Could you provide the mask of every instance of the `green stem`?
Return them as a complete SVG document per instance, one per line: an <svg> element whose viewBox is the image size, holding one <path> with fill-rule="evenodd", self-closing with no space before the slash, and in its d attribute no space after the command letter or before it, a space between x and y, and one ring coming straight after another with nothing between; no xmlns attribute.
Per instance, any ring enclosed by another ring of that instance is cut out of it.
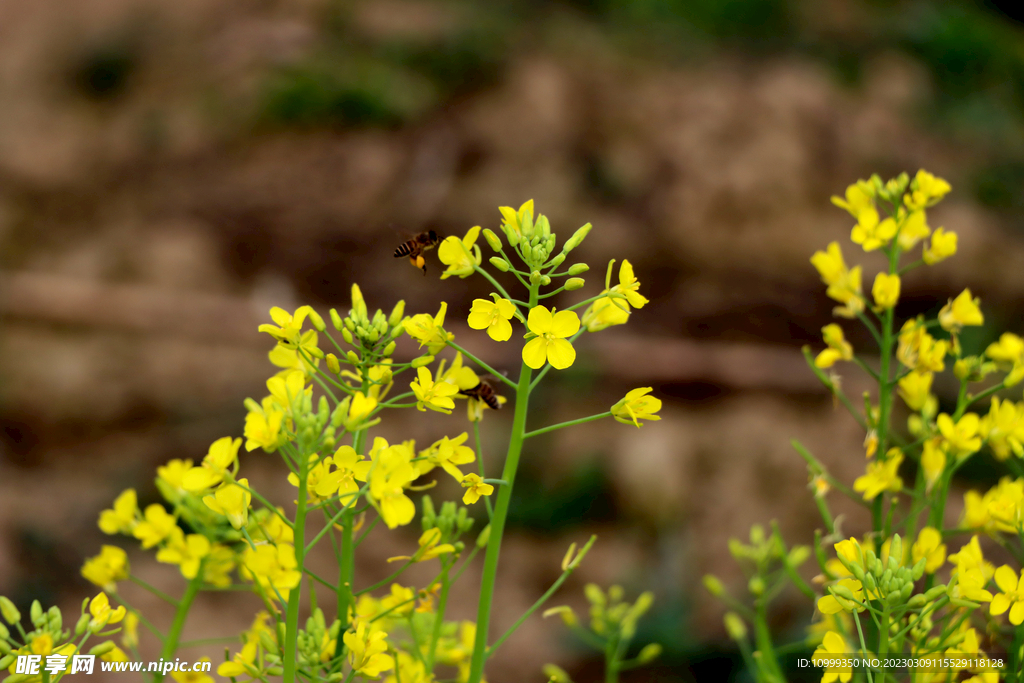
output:
<svg viewBox="0 0 1024 683"><path fill-rule="evenodd" d="M522 438L529 438L560 429L585 423L612 416L611 410L606 412L557 424L536 430L525 433Z"/></svg>
<svg viewBox="0 0 1024 683"><path fill-rule="evenodd" d="M157 589L135 575L130 575L129 580L145 589L157 597L163 600L173 606L178 607L179 602L165 593Z"/></svg>
<svg viewBox="0 0 1024 683"><path fill-rule="evenodd" d="M302 581L289 592L286 611L286 628L283 661L283 683L294 683L296 679L298 621ZM307 509L307 492L309 461L308 457L300 457L298 477L299 481L296 514L293 527L294 531L294 549L297 569L300 573L304 571L305 541L305 521Z"/></svg>
<svg viewBox="0 0 1024 683"><path fill-rule="evenodd" d="M350 504L342 517L343 526L340 553L337 601L337 618L346 629L347 629L349 608L353 600L354 560L355 546L353 540L353 526L355 513ZM366 433L365 429L355 433L353 437L353 447L356 453L362 455Z"/></svg>
<svg viewBox="0 0 1024 683"><path fill-rule="evenodd" d="M445 565L443 569L442 582L440 594L438 600L427 658L426 667L426 671L430 672L433 671L436 651L438 642L441 634L450 584L449 576L450 568L450 562L445 559Z"/></svg>
<svg viewBox="0 0 1024 683"><path fill-rule="evenodd" d="M506 377L478 358L460 346L449 340L448 345L455 349L484 369L492 375L502 381L512 389L517 390L518 386Z"/></svg>
<svg viewBox="0 0 1024 683"><path fill-rule="evenodd" d="M485 469L483 459L483 454L479 426L479 421L474 421L473 426L478 466L481 479L485 478ZM489 496L484 496L485 505L489 521L493 516L493 508Z"/></svg>
<svg viewBox="0 0 1024 683"><path fill-rule="evenodd" d="M532 371L524 362L520 371L515 401L515 410L511 435L502 477L509 485L500 487L491 525L491 530L486 552L478 608L476 635L470 669L468 683L481 683L485 663L491 609L496 580L500 549L516 474L523 445ZM536 305L538 286L534 284L530 288L530 306Z"/></svg>
<svg viewBox="0 0 1024 683"><path fill-rule="evenodd" d="M178 606L169 631L164 639L160 657L165 660L173 660L178 646L179 639L192 603L203 582L203 567L201 563L196 576L189 581L184 594L178 602ZM153 682L158 683L164 678L164 674L154 671Z"/></svg>

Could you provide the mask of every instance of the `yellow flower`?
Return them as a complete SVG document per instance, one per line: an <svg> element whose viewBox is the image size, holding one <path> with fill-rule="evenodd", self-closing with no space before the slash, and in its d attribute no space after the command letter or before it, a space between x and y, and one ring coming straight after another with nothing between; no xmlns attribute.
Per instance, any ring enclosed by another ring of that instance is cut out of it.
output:
<svg viewBox="0 0 1024 683"><path fill-rule="evenodd" d="M237 483L226 482L214 491L213 495L206 495L203 500L207 507L219 514L224 515L235 529L240 529L247 524L251 495L248 489L250 484L246 478L240 478Z"/></svg>
<svg viewBox="0 0 1024 683"><path fill-rule="evenodd" d="M468 324L473 329L479 330L486 329L489 336L496 341L506 341L512 336L512 327L509 321L515 313L515 306L507 299L497 299L493 302L483 299L475 299L468 317Z"/></svg>
<svg viewBox="0 0 1024 683"><path fill-rule="evenodd" d="M235 654L232 660L220 664L217 669L217 674L222 677L231 678L247 675L255 676L258 672L255 663L259 643L255 640L250 640L246 642L241 651Z"/></svg>
<svg viewBox="0 0 1024 683"><path fill-rule="evenodd" d="M931 237L930 243L923 251L923 261L928 265L933 265L942 261L952 256L957 252L958 240L957 232L947 231L942 227L935 230Z"/></svg>
<svg viewBox="0 0 1024 683"><path fill-rule="evenodd" d="M133 649L138 646L138 629L139 617L137 612L128 612L125 616L123 624L122 643L126 648Z"/></svg>
<svg viewBox="0 0 1024 683"><path fill-rule="evenodd" d="M207 673L203 671L175 671L170 673L170 676L179 683L214 683L214 679ZM202 657L197 662L210 662L209 657Z"/></svg>
<svg viewBox="0 0 1024 683"><path fill-rule="evenodd" d="M384 683L433 683L434 679L432 675L426 671L425 665L422 661L403 651L399 651L397 659L397 675L389 675L384 681Z"/></svg>
<svg viewBox="0 0 1024 683"><path fill-rule="evenodd" d="M270 453L275 451L282 441L282 427L284 423L284 414L278 407L272 396L263 398L261 410L250 410L247 414L245 420L244 434L246 438L246 450L251 451L257 448L261 448Z"/></svg>
<svg viewBox="0 0 1024 683"><path fill-rule="evenodd" d="M989 413L981 421L979 427L979 435L986 440L995 457L1001 461L1006 460L1012 453L1019 457L1024 457L1024 406L1019 406L1007 398L1001 402L993 396Z"/></svg>
<svg viewBox="0 0 1024 683"><path fill-rule="evenodd" d="M394 659L386 653L388 647L386 641L387 634L382 631L368 632L367 625L359 622L355 631L347 631L342 638L349 652L349 661L350 665L357 675L368 678L376 678L384 671L394 669Z"/></svg>
<svg viewBox="0 0 1024 683"><path fill-rule="evenodd" d="M892 217L880 220L877 211L873 208L862 211L858 218L858 222L851 231L851 239L855 244L860 244L866 252L873 251L887 244L896 234L898 226Z"/></svg>
<svg viewBox="0 0 1024 683"><path fill-rule="evenodd" d="M910 186L910 191L904 196L905 205L912 210L917 210L932 206L942 199L951 189L948 182L922 169L918 171Z"/></svg>
<svg viewBox="0 0 1024 683"><path fill-rule="evenodd" d="M276 547L269 545L260 545L247 547L242 556L239 569L242 577L258 584L266 596L272 600L278 599L287 600L290 590L299 585L301 575L297 568L294 545L280 542Z"/></svg>
<svg viewBox="0 0 1024 683"><path fill-rule="evenodd" d="M529 226L532 230L534 203L532 199L526 202L517 210L510 207L498 207L503 217L502 227L507 233L510 232L520 236L524 235L524 227Z"/></svg>
<svg viewBox="0 0 1024 683"><path fill-rule="evenodd" d="M1003 333L998 341L989 345L984 353L993 359L1003 369L1008 369L1009 373L1003 380L1004 387L1014 386L1024 379L1024 340L1012 333Z"/></svg>
<svg viewBox="0 0 1024 683"><path fill-rule="evenodd" d="M345 421L345 429L352 432L356 431L377 407L378 403L378 399L372 396L365 396L360 390L352 397L347 417Z"/></svg>
<svg viewBox="0 0 1024 683"><path fill-rule="evenodd" d="M312 309L309 305L297 308L294 315L276 306L270 309L270 316L276 325L266 324L261 324L258 329L261 332L267 332L281 343L290 344L294 347L300 342L302 325Z"/></svg>
<svg viewBox="0 0 1024 683"><path fill-rule="evenodd" d="M442 302L436 317L428 314L418 314L403 320L403 326L406 332L420 343L420 347L427 346L430 354L435 355L446 346L449 340L453 339L454 335L444 330L443 325L447 308L446 302Z"/></svg>
<svg viewBox="0 0 1024 683"><path fill-rule="evenodd" d="M903 481L898 475L898 469L903 460L903 455L898 449L892 448L884 461L874 461L867 464L867 473L856 479L853 486L855 491L863 492L865 500L872 500L879 494L886 490L897 492L902 489Z"/></svg>
<svg viewBox="0 0 1024 683"><path fill-rule="evenodd" d="M912 559L915 564L926 557L925 571L930 574L935 572L944 564L946 557L946 547L942 542L941 532L931 527L924 527L920 532L916 541L911 547Z"/></svg>
<svg viewBox="0 0 1024 683"><path fill-rule="evenodd" d="M391 562L405 560L411 560L418 563L432 559L441 555L455 551L455 547L450 544L440 544L442 533L439 528L434 527L425 531L421 536L418 541L419 548L413 556L399 556L388 558L387 562Z"/></svg>
<svg viewBox="0 0 1024 683"><path fill-rule="evenodd" d="M278 375L267 380L266 385L274 402L279 409L290 415L295 411L295 403L301 401L305 395L311 395L312 387L305 388L308 378L303 372L293 371L282 377Z"/></svg>
<svg viewBox="0 0 1024 683"><path fill-rule="evenodd" d="M908 251L914 247L919 241L927 237L932 232L926 221L926 216L924 210L913 211L904 217L897 240L901 251Z"/></svg>
<svg viewBox="0 0 1024 683"><path fill-rule="evenodd" d="M899 300L901 285L900 277L895 274L891 275L883 273L879 273L876 277L872 289L872 293L877 309L882 310L893 308Z"/></svg>
<svg viewBox="0 0 1024 683"><path fill-rule="evenodd" d="M268 354L268 358L272 364L282 369L277 372L277 376L284 376L293 371L299 371L309 376L319 365L320 359L317 354L311 353L313 357L311 366L304 356L300 353L299 348L304 348L308 350L310 346L315 346L317 342L317 336L315 330L308 330L299 337L298 348L291 348L277 344Z"/></svg>
<svg viewBox="0 0 1024 683"><path fill-rule="evenodd" d="M162 483L172 492L180 495L185 492L183 485L184 475L192 468L193 462L191 459L173 459L163 466L157 466L158 484Z"/></svg>
<svg viewBox="0 0 1024 683"><path fill-rule="evenodd" d="M958 332L965 326L978 326L983 324L984 319L979 307L980 299L972 298L970 290L966 289L955 299L951 300L939 312L938 319L943 329L954 333Z"/></svg>
<svg viewBox="0 0 1024 683"><path fill-rule="evenodd" d="M938 438L934 438L924 441L921 463L925 478L927 492L930 492L935 483L945 470L946 464L946 456L944 451L941 446L942 441Z"/></svg>
<svg viewBox="0 0 1024 683"><path fill-rule="evenodd" d="M994 575L995 581L1001 592L994 596L990 605L990 615L1001 615L1009 609L1009 620L1011 624L1017 626L1024 622L1024 571L1022 571L1020 577L1010 566L1004 565L997 568Z"/></svg>
<svg viewBox="0 0 1024 683"><path fill-rule="evenodd" d="M458 481L462 481L463 473L456 466L470 463L476 461L476 455L472 448L463 445L468 439L468 433L464 432L453 439L444 437L419 453L421 459L416 464L419 474L426 474L438 466L442 467L448 474Z"/></svg>
<svg viewBox="0 0 1024 683"><path fill-rule="evenodd" d="M937 426L944 440L947 450L956 458L963 459L981 449L982 439L977 435L981 421L976 413L968 413L963 416L955 424L949 415L943 413L938 416L936 422Z"/></svg>
<svg viewBox="0 0 1024 683"><path fill-rule="evenodd" d="M952 597L961 597L980 602L989 602L993 595L983 588L994 573L993 565L985 560L977 536L973 536L970 542L962 547L958 553L949 555L948 560L956 565L956 584L953 588Z"/></svg>
<svg viewBox="0 0 1024 683"><path fill-rule="evenodd" d="M101 512L98 523L99 528L106 534L131 534L137 523L137 516L138 512L136 491L132 489L126 489L116 498L111 509L105 510Z"/></svg>
<svg viewBox="0 0 1024 683"><path fill-rule="evenodd" d="M216 543L204 559L203 565L203 578L205 582L211 585L223 588L230 586L232 582L230 575L235 566L235 555L231 548Z"/></svg>
<svg viewBox="0 0 1024 683"><path fill-rule="evenodd" d="M839 581L837 585L842 588L844 593L847 589L857 602L852 601L846 597L835 593L834 588L832 594L826 595L818 599L817 604L818 609L824 614L833 614L843 611L849 612L854 611L861 612L866 608L861 604L864 600L863 588L861 582L852 578L847 578Z"/></svg>
<svg viewBox="0 0 1024 683"><path fill-rule="evenodd" d="M150 504L145 511L144 520L138 523L133 532L134 537L141 541L144 549L150 548L160 543L172 533L172 529L177 528L177 521L175 517L167 512L163 505L157 504Z"/></svg>
<svg viewBox="0 0 1024 683"><path fill-rule="evenodd" d="M186 538L180 528L175 527L166 546L158 551L156 557L158 562L178 565L181 572L184 577L191 580L197 575L202 560L210 551L211 546L210 542L205 536L198 534L189 534Z"/></svg>
<svg viewBox="0 0 1024 683"><path fill-rule="evenodd" d="M492 494L494 490L493 486L484 482L480 476L474 473L469 473L462 479L461 484L466 490L463 499L463 504L470 505L476 503L481 496L488 496Z"/></svg>
<svg viewBox="0 0 1024 683"><path fill-rule="evenodd" d="M410 385L417 399L417 409L423 412L427 408L438 412L449 413L454 407L454 402L451 397L459 392L459 387L444 381L435 382L429 369L425 367L418 367L417 372L417 380L413 380Z"/></svg>
<svg viewBox="0 0 1024 683"><path fill-rule="evenodd" d="M222 437L213 443L200 466L194 467L184 474L182 483L185 490L190 491L198 491L218 485L227 473L228 469L237 466L237 454L241 444L241 438Z"/></svg>
<svg viewBox="0 0 1024 683"><path fill-rule="evenodd" d="M89 627L94 632L99 630L106 626L118 623L126 616L126 608L123 606L119 606L115 609L111 607L108 597L104 592L100 592L89 602L89 611L92 616Z"/></svg>
<svg viewBox="0 0 1024 683"><path fill-rule="evenodd" d="M124 550L115 546L103 545L101 549L101 553L97 556L87 559L81 570L82 576L105 591L110 592L116 592L116 582L128 578L130 570L127 555Z"/></svg>
<svg viewBox="0 0 1024 683"><path fill-rule="evenodd" d="M555 369L564 369L572 365L576 356L576 352L571 343L564 338L574 335L580 328L580 319L574 311L559 311L553 315L544 305L538 305L530 310L527 323L529 329L536 337L527 342L522 351L523 362L532 369L539 369L548 361Z"/></svg>
<svg viewBox="0 0 1024 683"><path fill-rule="evenodd" d="M604 290L603 294L614 294L622 296L604 296L596 300L584 313L581 324L589 331L593 333L614 325L625 324L628 320L630 313L630 306L639 309L648 303L648 299L640 295L638 291L640 284L636 278L631 263L627 260L623 260L619 272L619 283ZM610 277L612 264L610 264L608 273Z"/></svg>
<svg viewBox="0 0 1024 683"><path fill-rule="evenodd" d="M832 196L831 200L833 204L848 211L854 218L858 218L863 212L875 209L874 208L873 198L875 193L874 188L869 181L859 180L847 187L845 194L845 199L837 196Z"/></svg>
<svg viewBox="0 0 1024 683"><path fill-rule="evenodd" d="M853 348L845 339L842 328L834 322L822 328L823 339L828 347L819 353L815 360L815 365L820 368L829 368L836 362L840 360L848 361L853 358Z"/></svg>
<svg viewBox="0 0 1024 683"><path fill-rule="evenodd" d="M390 611L388 617L406 617L412 613L416 596L416 592L412 588L404 587L397 583L393 583L390 588L390 594L385 596L380 600L378 612L381 613ZM373 630L386 630L377 627L381 620L377 620L368 626Z"/></svg>
<svg viewBox="0 0 1024 683"><path fill-rule="evenodd" d="M461 239L455 236L450 236L443 240L438 249L438 259L448 267L441 276L442 280L454 275L464 278L472 274L477 266L481 263L482 257L481 250L475 243L480 232L480 226L475 226L468 231L465 238Z"/></svg>
<svg viewBox="0 0 1024 683"><path fill-rule="evenodd" d="M818 666L825 666L817 663L822 661L834 663L838 660L849 657L852 650L838 633L829 630L825 635L820 646L812 653L812 661ZM831 683L837 679L843 683L852 680L852 667L830 666L825 669L820 683Z"/></svg>
<svg viewBox="0 0 1024 683"><path fill-rule="evenodd" d="M369 491L371 499L389 528L405 525L412 521L415 514L415 505L405 494L404 489L419 477L419 471L411 462L411 449L404 444L391 446L382 438L377 437L370 457L377 463L369 475Z"/></svg>
<svg viewBox="0 0 1024 683"><path fill-rule="evenodd" d="M921 320L916 319L906 321L899 334L898 340L897 355L898 360L906 367L917 371L940 372L945 368L944 359L949 350L949 343L945 340L936 340L928 333L927 329Z"/></svg>
<svg viewBox="0 0 1024 683"><path fill-rule="evenodd" d="M909 373L898 381L898 392L908 407L915 411L923 411L931 396L931 389L934 373L914 371Z"/></svg>
<svg viewBox="0 0 1024 683"><path fill-rule="evenodd" d="M614 419L624 424L633 424L640 428L640 420L647 420L656 421L661 419L656 413L662 408L662 401L656 397L645 395L652 391L651 386L630 390L625 397L612 406L611 411Z"/></svg>
<svg viewBox="0 0 1024 683"><path fill-rule="evenodd" d="M857 266L852 269L847 268L838 242L831 242L825 252L817 251L811 258L811 262L818 271L824 283L828 286L826 295L844 305L833 310L834 314L843 317L852 318L865 308L861 293L861 267Z"/></svg>
<svg viewBox="0 0 1024 683"><path fill-rule="evenodd" d="M620 267L619 276L619 283L610 289L611 291L625 295L628 304L634 308L639 309L643 307L649 300L638 293L640 284L634 274L634 270L630 262L624 259Z"/></svg>

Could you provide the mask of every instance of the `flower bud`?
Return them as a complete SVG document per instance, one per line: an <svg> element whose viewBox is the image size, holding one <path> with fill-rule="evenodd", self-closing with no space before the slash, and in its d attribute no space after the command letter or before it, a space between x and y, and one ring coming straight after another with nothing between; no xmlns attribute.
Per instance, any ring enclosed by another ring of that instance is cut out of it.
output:
<svg viewBox="0 0 1024 683"><path fill-rule="evenodd" d="M922 607L926 604L927 600L923 594L913 594L907 602L907 606L912 609L916 609Z"/></svg>
<svg viewBox="0 0 1024 683"><path fill-rule="evenodd" d="M352 317L346 317L343 322L346 329L350 332L355 332L356 328L356 323Z"/></svg>
<svg viewBox="0 0 1024 683"><path fill-rule="evenodd" d="M565 291L572 291L577 290L585 286L585 279L574 277L567 280L565 284Z"/></svg>
<svg viewBox="0 0 1024 683"><path fill-rule="evenodd" d="M344 325L340 315L335 308L331 308L329 311L330 318L335 329L340 331L343 329Z"/></svg>
<svg viewBox="0 0 1024 683"><path fill-rule="evenodd" d="M924 593L924 597L927 602L930 602L937 599L946 593L946 585L939 585L933 587Z"/></svg>
<svg viewBox="0 0 1024 683"><path fill-rule="evenodd" d="M862 567L858 564L854 563L850 563L848 568L856 579L860 581L863 585L865 583L866 577L865 573Z"/></svg>
<svg viewBox="0 0 1024 683"><path fill-rule="evenodd" d="M75 635L79 636L83 635L88 627L90 620L90 614L82 614L76 624L75 629Z"/></svg>
<svg viewBox="0 0 1024 683"><path fill-rule="evenodd" d="M787 557L787 563L793 567L798 567L810 557L811 551L808 546L795 546L791 548Z"/></svg>
<svg viewBox="0 0 1024 683"><path fill-rule="evenodd" d="M903 555L902 540L899 534L894 534L890 545L889 556L890 561L894 560L898 564L902 564Z"/></svg>
<svg viewBox="0 0 1024 683"><path fill-rule="evenodd" d="M316 311L309 307L307 315L313 326L318 332L322 333L326 331L326 326L323 319Z"/></svg>
<svg viewBox="0 0 1024 683"><path fill-rule="evenodd" d="M744 640L747 636L747 628L741 617L733 612L727 612L724 617L724 621L725 627L730 638L739 641Z"/></svg>
<svg viewBox="0 0 1024 683"><path fill-rule="evenodd" d="M717 597L722 596L725 592L725 588L719 579L715 576L711 574L706 574L703 578L703 583L708 592Z"/></svg>
<svg viewBox="0 0 1024 683"><path fill-rule="evenodd" d="M344 341L350 345L354 345L354 340L353 336L349 330L346 327L341 330Z"/></svg>
<svg viewBox="0 0 1024 683"><path fill-rule="evenodd" d="M9 668L16 660L16 656L8 652L3 654L5 655L0 659L0 670L10 669ZM5 679L5 682L10 680L15 677L12 676ZM23 674L21 675L27 677L29 676ZM6 644L3 645L6 647Z"/></svg>
<svg viewBox="0 0 1024 683"><path fill-rule="evenodd" d="M487 525L481 532L478 536L476 541L476 545L478 548L482 548L486 547L490 536L491 526Z"/></svg>
<svg viewBox="0 0 1024 683"><path fill-rule="evenodd" d="M662 646L657 643L650 643L640 650L637 656L637 662L640 664L646 664L657 658L662 653Z"/></svg>
<svg viewBox="0 0 1024 683"><path fill-rule="evenodd" d="M327 353L325 358L327 367L333 374L339 374L341 370L339 361L337 357L332 353Z"/></svg>
<svg viewBox="0 0 1024 683"><path fill-rule="evenodd" d="M900 592L891 592L886 596L885 601L889 606L894 606L901 603L901 596Z"/></svg>
<svg viewBox="0 0 1024 683"><path fill-rule="evenodd" d="M405 304L404 300L399 300L394 307L388 319L389 326L394 328L400 325L404 317L404 312Z"/></svg>
<svg viewBox="0 0 1024 683"><path fill-rule="evenodd" d="M759 596L763 594L766 588L764 580L758 576L752 577L748 583L748 588L751 594L755 596Z"/></svg>
<svg viewBox="0 0 1024 683"><path fill-rule="evenodd" d="M900 601L905 602L909 599L912 593L913 589L913 583L905 583L900 591Z"/></svg>
<svg viewBox="0 0 1024 683"><path fill-rule="evenodd" d="M849 587L842 585L835 585L830 587L830 590L834 596L844 598L851 601L857 601L857 599Z"/></svg>
<svg viewBox="0 0 1024 683"><path fill-rule="evenodd" d="M546 286L550 284L551 280L550 276L544 274L541 278L541 282L539 283L543 286Z"/></svg>
<svg viewBox="0 0 1024 683"><path fill-rule="evenodd" d="M502 229L509 243L512 247L516 247L520 241L520 235L515 228L506 223L502 223Z"/></svg>
<svg viewBox="0 0 1024 683"><path fill-rule="evenodd" d="M579 246L586 237L593 226L589 223L579 228L565 244L562 252L567 253Z"/></svg>
<svg viewBox="0 0 1024 683"><path fill-rule="evenodd" d="M532 284L540 284L542 276L540 272L536 270L531 272L529 279Z"/></svg>
<svg viewBox="0 0 1024 683"><path fill-rule="evenodd" d="M501 252L502 246L500 239L491 229L488 228L483 230L483 234L485 239L494 252Z"/></svg>
<svg viewBox="0 0 1024 683"><path fill-rule="evenodd" d="M576 276L589 271L589 266L584 263L577 263L570 266L567 273L571 276Z"/></svg>
<svg viewBox="0 0 1024 683"><path fill-rule="evenodd" d="M366 304L360 289L357 284L353 283L351 287L351 293L352 309L356 314L359 319L364 320L367 318L367 309Z"/></svg>
<svg viewBox="0 0 1024 683"><path fill-rule="evenodd" d="M510 269L510 265L504 258L495 256L490 258L489 261L496 269L502 272L506 272Z"/></svg>
<svg viewBox="0 0 1024 683"><path fill-rule="evenodd" d="M112 641L106 641L95 646L88 651L88 655L101 656L110 652L116 647L115 643Z"/></svg>
<svg viewBox="0 0 1024 683"><path fill-rule="evenodd" d="M5 596L0 596L0 613L9 624L19 623L21 619L21 614L12 601Z"/></svg>
<svg viewBox="0 0 1024 683"><path fill-rule="evenodd" d="M411 368L417 368L422 367L428 365L434 361L434 356L430 355L426 355L415 359L411 363Z"/></svg>
<svg viewBox="0 0 1024 683"><path fill-rule="evenodd" d="M556 665L548 663L541 668L543 673L547 678L548 683L573 683L567 672Z"/></svg>
<svg viewBox="0 0 1024 683"><path fill-rule="evenodd" d="M30 620L37 628L43 626L45 619L40 602L37 600L33 600L30 609Z"/></svg>
<svg viewBox="0 0 1024 683"><path fill-rule="evenodd" d="M9 630L0 622L0 644L9 637Z"/></svg>
<svg viewBox="0 0 1024 683"><path fill-rule="evenodd" d="M49 623L48 625L51 630L60 631L63 625L61 610L55 605L48 610L47 615Z"/></svg>
<svg viewBox="0 0 1024 683"><path fill-rule="evenodd" d="M353 365L358 365L360 361L359 356L355 352L350 350L346 353L346 357L349 362Z"/></svg>
<svg viewBox="0 0 1024 683"><path fill-rule="evenodd" d="M396 349L396 344L393 340L384 347L383 351L384 357L391 357Z"/></svg>
<svg viewBox="0 0 1024 683"><path fill-rule="evenodd" d="M546 265L553 268L558 266L564 261L566 257L564 253L560 253L553 257Z"/></svg>

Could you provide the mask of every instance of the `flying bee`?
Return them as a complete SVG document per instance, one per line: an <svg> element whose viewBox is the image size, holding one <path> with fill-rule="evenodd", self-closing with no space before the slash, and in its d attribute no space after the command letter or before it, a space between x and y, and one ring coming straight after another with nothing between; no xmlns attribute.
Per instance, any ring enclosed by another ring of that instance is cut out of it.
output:
<svg viewBox="0 0 1024 683"><path fill-rule="evenodd" d="M463 390L460 393L468 397L482 401L490 408L498 411L504 401L504 397L500 396L496 391L491 383L486 378L480 378L480 382L476 386L469 389Z"/></svg>
<svg viewBox="0 0 1024 683"><path fill-rule="evenodd" d="M422 253L435 247L440 241L440 237L435 230L430 230L419 234L399 246L394 253L394 258L409 257L410 262L416 267L422 270L424 275L426 275L426 263Z"/></svg>

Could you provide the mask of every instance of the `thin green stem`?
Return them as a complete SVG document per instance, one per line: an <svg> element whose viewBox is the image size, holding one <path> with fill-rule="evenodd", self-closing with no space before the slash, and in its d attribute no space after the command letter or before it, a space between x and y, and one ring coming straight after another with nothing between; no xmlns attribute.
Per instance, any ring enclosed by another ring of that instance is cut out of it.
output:
<svg viewBox="0 0 1024 683"><path fill-rule="evenodd" d="M132 574L129 576L129 580L143 588L154 595L175 607L179 606L179 602L165 593L154 587L140 578Z"/></svg>
<svg viewBox="0 0 1024 683"><path fill-rule="evenodd" d="M442 571L442 581L428 652L426 666L426 671L433 671L437 645L441 635L441 630L443 625L449 589L451 584L449 580L450 560L445 559Z"/></svg>
<svg viewBox="0 0 1024 683"><path fill-rule="evenodd" d="M473 427L476 449L477 461L481 479L486 478L483 457L483 453L479 427L479 421L473 421ZM485 505L489 521L493 516L493 507L488 496L484 496Z"/></svg>
<svg viewBox="0 0 1024 683"><path fill-rule="evenodd" d="M489 373L502 381L507 385L514 390L518 388L516 384L487 364L460 346L449 340L448 345L455 349L484 369Z"/></svg>
<svg viewBox="0 0 1024 683"><path fill-rule="evenodd" d="M296 679L298 622L302 582L300 581L297 586L289 591L286 612L285 642L283 656L283 683L294 683ZM304 571L305 547L305 525L307 509L307 492L309 461L308 457L299 457L299 480L296 515L293 527L294 533L294 547L296 567L300 573Z"/></svg>
<svg viewBox="0 0 1024 683"><path fill-rule="evenodd" d="M173 660L178 646L179 639L193 601L198 593L203 581L203 562L201 562L196 574L188 583L184 594L179 601L171 626L163 642L160 657L165 660ZM164 674L160 672L154 672L153 681L159 683L163 680Z"/></svg>
<svg viewBox="0 0 1024 683"><path fill-rule="evenodd" d="M612 416L611 410L606 412L557 424L525 433L522 438L531 438L546 433L560 429L585 423Z"/></svg>

